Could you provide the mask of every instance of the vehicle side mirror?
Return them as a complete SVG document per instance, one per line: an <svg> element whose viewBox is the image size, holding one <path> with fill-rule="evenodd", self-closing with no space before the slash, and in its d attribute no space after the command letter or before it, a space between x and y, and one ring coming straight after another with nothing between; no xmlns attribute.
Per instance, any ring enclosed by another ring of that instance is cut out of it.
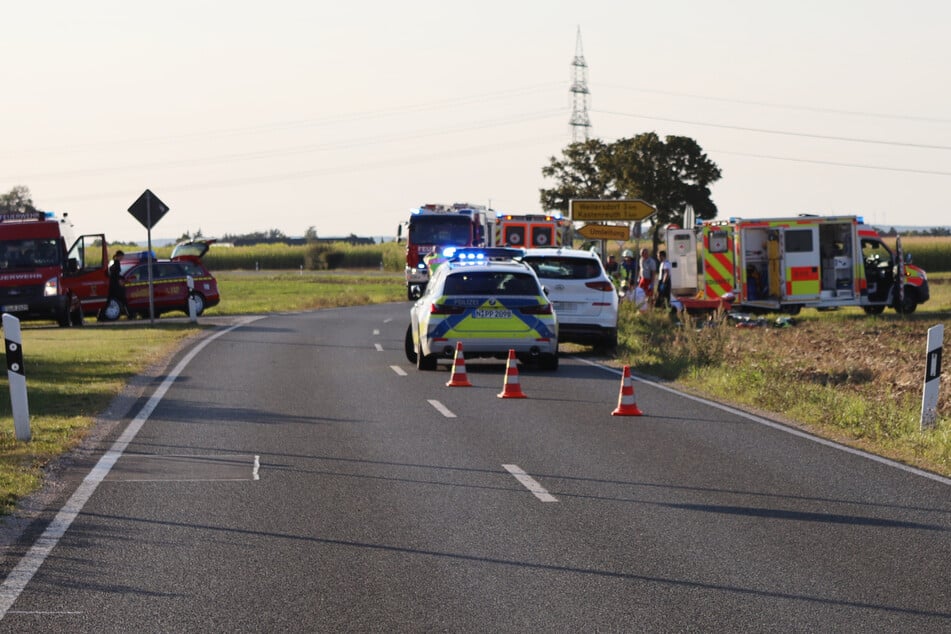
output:
<svg viewBox="0 0 951 634"><path fill-rule="evenodd" d="M78 272L79 268L78 262L77 258L70 258L67 260L66 271L68 273L74 273Z"/></svg>
<svg viewBox="0 0 951 634"><path fill-rule="evenodd" d="M905 263L907 264L911 264L912 262L912 255L909 251L904 254Z"/></svg>
<svg viewBox="0 0 951 634"><path fill-rule="evenodd" d="M546 296L546 297L550 295L550 291L548 287L543 285L542 288L543 292Z"/></svg>

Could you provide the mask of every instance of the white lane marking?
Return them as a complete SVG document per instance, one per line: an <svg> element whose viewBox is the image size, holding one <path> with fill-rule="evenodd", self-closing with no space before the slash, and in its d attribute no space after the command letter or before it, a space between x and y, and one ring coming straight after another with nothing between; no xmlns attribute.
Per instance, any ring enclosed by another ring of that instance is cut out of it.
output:
<svg viewBox="0 0 951 634"><path fill-rule="evenodd" d="M197 343L168 375L108 451L104 454L34 544L7 576L0 588L0 621L8 611L81 511L96 489L137 434L178 376L201 350L214 340L236 329L263 317L252 317L212 335Z"/></svg>
<svg viewBox="0 0 951 634"><path fill-rule="evenodd" d="M382 352L383 350L383 346L379 343L375 343L374 346L375 347L377 351Z"/></svg>
<svg viewBox="0 0 951 634"><path fill-rule="evenodd" d="M375 336L379 336L380 334L380 330L378 329L374 329L373 331L373 335Z"/></svg>
<svg viewBox="0 0 951 634"><path fill-rule="evenodd" d="M897 462L819 437L786 425L772 421L726 405L685 393L659 383L648 380L637 376L637 381L679 396L738 416L759 424L838 450L858 456L951 486L951 479ZM579 357L574 357L579 361L623 377L622 371Z"/></svg>
<svg viewBox="0 0 951 634"><path fill-rule="evenodd" d="M404 370L399 366L395 365L391 365L390 367L397 375L402 376L407 376L407 374L405 370Z"/></svg>
<svg viewBox="0 0 951 634"><path fill-rule="evenodd" d="M518 465L511 464L501 465L514 477L540 500L543 502L557 502L556 498L550 494L535 480L524 472Z"/></svg>
<svg viewBox="0 0 951 634"><path fill-rule="evenodd" d="M255 455L253 464L252 473L252 480L259 480L260 459L259 455Z"/></svg>
<svg viewBox="0 0 951 634"><path fill-rule="evenodd" d="M433 407L447 418L456 418L456 415L440 402L438 400L430 399L428 401Z"/></svg>
<svg viewBox="0 0 951 634"><path fill-rule="evenodd" d="M382 322L385 323L389 323L393 321L393 318L387 318Z"/></svg>

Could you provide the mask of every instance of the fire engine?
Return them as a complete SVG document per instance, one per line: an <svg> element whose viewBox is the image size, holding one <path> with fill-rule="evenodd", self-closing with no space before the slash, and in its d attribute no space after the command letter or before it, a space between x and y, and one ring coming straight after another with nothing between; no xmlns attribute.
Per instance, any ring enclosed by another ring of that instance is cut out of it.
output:
<svg viewBox="0 0 951 634"><path fill-rule="evenodd" d="M711 220L703 222L700 231L700 257L703 272L697 273L697 232L691 229L668 229L666 236L668 258L672 265L671 289L688 311L730 306L753 312L779 312L796 315L803 308L831 309L848 306L859 306L868 314L881 314L887 306L907 315L930 298L926 272L911 264L911 254L903 254L900 237L893 252L873 227L865 225L861 217L802 215L788 218Z"/></svg>
<svg viewBox="0 0 951 634"><path fill-rule="evenodd" d="M566 244L570 245L570 222L559 214L551 214L517 215L505 214L499 216L495 228L495 234L494 245L522 248L545 247L560 247Z"/></svg>
<svg viewBox="0 0 951 634"><path fill-rule="evenodd" d="M412 210L407 221L399 225L397 232L397 241L402 241L405 228L406 250L405 279L408 299L416 299L424 292L429 279L429 268L424 260L427 255L435 253L446 247L492 246L496 216L494 211L483 206L466 203L455 203L450 205L427 204Z"/></svg>
<svg viewBox="0 0 951 634"><path fill-rule="evenodd" d="M84 314L95 313L105 305L108 294L108 268L107 245L104 234L84 235L75 240L67 252L66 241L72 234L72 226L67 218L58 219L50 212L37 211L22 213L0 213L0 311L11 314L20 319L49 319L57 321L60 326L83 325Z"/></svg>

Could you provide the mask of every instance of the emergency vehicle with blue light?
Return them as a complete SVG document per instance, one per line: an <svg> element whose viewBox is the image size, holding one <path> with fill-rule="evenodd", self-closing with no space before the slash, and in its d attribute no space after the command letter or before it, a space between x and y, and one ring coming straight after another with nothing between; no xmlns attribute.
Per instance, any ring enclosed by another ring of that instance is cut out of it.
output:
<svg viewBox="0 0 951 634"><path fill-rule="evenodd" d="M108 268L107 245L104 234L83 235L72 241L72 245L67 251L67 240L72 238L72 226L67 217L58 218L51 212L36 211L21 213L0 213L0 312L9 313L22 320L35 319L55 320L62 327L84 324L84 314L95 314L105 305L108 295Z"/></svg>
<svg viewBox="0 0 951 634"><path fill-rule="evenodd" d="M801 215L787 218L710 220L703 222L700 231L701 288L697 289L697 232L693 229L668 229L666 233L667 254L672 267L672 293L689 312L728 306L752 312L780 312L793 315L807 307L823 310L849 306L861 307L867 314L880 314L887 306L907 315L930 298L926 271L911 264L911 255L903 252L899 237L894 252L885 243L875 228L864 224L862 217Z"/></svg>
<svg viewBox="0 0 951 634"><path fill-rule="evenodd" d="M421 370L436 370L439 359L452 361L457 343L462 343L466 358L476 357L507 358L510 349L514 351L520 362L537 364L541 369L556 370L558 366L558 324L556 314L533 269L517 259L522 250L488 249L461 249L435 270L425 292L410 310L410 320L405 339L406 358Z"/></svg>
<svg viewBox="0 0 951 634"><path fill-rule="evenodd" d="M430 271L425 260L426 256L438 252L446 247L492 246L496 219L496 213L484 206L465 203L455 203L450 205L436 204L427 204L411 210L408 220L398 226L397 241L406 241L405 279L408 299L416 299L423 294L429 281Z"/></svg>
<svg viewBox="0 0 951 634"><path fill-rule="evenodd" d="M562 217L560 213L550 214L532 214L526 215L500 214L495 225L495 236L493 246L505 246L521 248L555 248L571 245L571 222Z"/></svg>

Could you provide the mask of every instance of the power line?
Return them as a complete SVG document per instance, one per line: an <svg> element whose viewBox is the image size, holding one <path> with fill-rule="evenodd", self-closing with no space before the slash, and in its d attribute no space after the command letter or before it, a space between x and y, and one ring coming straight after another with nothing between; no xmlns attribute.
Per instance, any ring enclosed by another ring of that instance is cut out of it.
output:
<svg viewBox="0 0 951 634"><path fill-rule="evenodd" d="M396 158L345 166L337 165L330 167L259 176L245 176L229 179L212 180L180 185L166 185L167 190L189 191L248 185L264 184L320 176L349 173L373 169L378 169L450 159L461 159L477 154L492 153L512 147L521 148L531 145L547 144L564 138L561 134L522 139L468 148L461 151L455 148L441 152L428 152L424 154L404 156ZM128 197L128 191L120 192L104 192L81 195L57 196L44 198L44 204L62 201L84 201Z"/></svg>
<svg viewBox="0 0 951 634"><path fill-rule="evenodd" d="M563 115L564 109L547 110L469 124L465 126L455 126L409 134L395 134L388 137L374 136L332 143L304 145L242 153L234 153L201 158L165 161L108 167L91 167L64 171L27 174L14 177L0 177L0 180L39 180L45 178L75 177L104 172L116 172L206 165L267 159L317 152L324 152L428 138L450 134L467 132L548 119Z"/></svg>
<svg viewBox="0 0 951 634"><path fill-rule="evenodd" d="M782 104L778 103L736 99L679 92L607 84L603 86L646 93L738 104L780 109L850 116L858 116L932 123L940 123L944 124L951 123L951 119L934 117L927 117L915 115L905 115L865 111L847 110L805 105Z"/></svg>
<svg viewBox="0 0 951 634"><path fill-rule="evenodd" d="M947 176L951 176L951 172L894 167L855 163L840 162L812 159L808 159L760 154L720 150L710 150L710 153L725 154L791 162L811 164L817 164L844 167L850 167L886 171L912 173L931 175Z"/></svg>
<svg viewBox="0 0 951 634"><path fill-rule="evenodd" d="M635 113L625 113L602 110L596 110L596 112L609 115L669 122L725 129L797 137L871 144L917 148L924 149L951 150L951 146L943 145L922 144L883 140L857 138L794 132L779 130L722 124L678 119Z"/></svg>
<svg viewBox="0 0 951 634"><path fill-rule="evenodd" d="M76 145L25 149L16 151L21 155L29 155L78 151L87 151L91 149L135 145L158 144L193 139L214 138L271 132L309 127L323 127L408 114L447 109L551 91L563 90L564 83L560 81L552 81L482 94L457 97L436 101L428 101L382 109L359 112L334 114L316 118L274 122L235 128L224 128L174 135L105 141Z"/></svg>

